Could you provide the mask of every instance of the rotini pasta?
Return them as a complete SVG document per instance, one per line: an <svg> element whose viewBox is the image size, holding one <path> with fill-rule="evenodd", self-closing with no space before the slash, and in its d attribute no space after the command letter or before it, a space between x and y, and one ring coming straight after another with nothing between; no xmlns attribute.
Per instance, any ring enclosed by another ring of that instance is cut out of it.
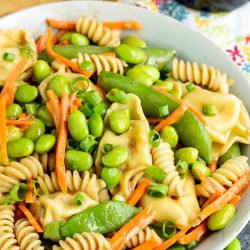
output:
<svg viewBox="0 0 250 250"><path fill-rule="evenodd" d="M39 236L37 232L36 232L34 228L27 219L19 219L15 224L15 233L18 244L20 246L20 250L31 250L35 249L38 250L42 250L45 248L41 245L41 241L39 240Z"/></svg>
<svg viewBox="0 0 250 250"><path fill-rule="evenodd" d="M227 74L223 73L211 66L208 67L207 65L203 64L200 66L196 63L195 62L191 64L190 62L186 62L182 60L179 60L175 58L173 61L172 67L172 71L173 77L176 80L180 80L184 82L190 81L195 83L199 85L205 86L209 89L213 91L225 93L228 93L228 86L232 84L234 80L228 78Z"/></svg>
<svg viewBox="0 0 250 250"><path fill-rule="evenodd" d="M85 35L95 43L96 43L101 46L107 46L114 47L119 45L120 44L120 40L119 36L116 31L113 31L108 28L103 26L102 22L98 21L95 18L91 18L84 16L79 19L78 20L76 24L76 31L81 34Z"/></svg>
<svg viewBox="0 0 250 250"><path fill-rule="evenodd" d="M85 232L81 234L75 234L72 239L68 237L63 241L64 240L59 241L60 247L58 246L53 246L53 250L70 250L75 249L94 250L109 250L111 249L110 244L106 238L102 235L98 233L92 232L89 233Z"/></svg>
<svg viewBox="0 0 250 250"><path fill-rule="evenodd" d="M56 171L55 170L55 154L52 152L48 153L41 154L33 153L33 156L40 161L41 164L45 173L50 172Z"/></svg>
<svg viewBox="0 0 250 250"><path fill-rule="evenodd" d="M68 67L63 63L57 60L53 60L55 61L52 61L51 66L52 71L55 73L72 73L71 69Z"/></svg>
<svg viewBox="0 0 250 250"><path fill-rule="evenodd" d="M158 148L153 148L151 151L152 156L153 160L153 164L164 170L167 174L166 178L163 181L163 183L169 186L169 195L172 196L182 196L183 194L183 183L178 173L175 169L176 169L174 163L174 154L169 144L165 142L161 142L161 143Z"/></svg>

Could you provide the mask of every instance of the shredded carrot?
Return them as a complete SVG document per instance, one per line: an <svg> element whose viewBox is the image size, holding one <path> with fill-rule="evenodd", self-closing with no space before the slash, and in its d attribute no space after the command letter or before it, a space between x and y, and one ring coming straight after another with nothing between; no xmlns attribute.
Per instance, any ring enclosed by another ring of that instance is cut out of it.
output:
<svg viewBox="0 0 250 250"><path fill-rule="evenodd" d="M75 105L70 105L70 112L72 112L78 109Z"/></svg>
<svg viewBox="0 0 250 250"><path fill-rule="evenodd" d="M61 30L57 32L52 38L52 45L56 44L56 42L57 44L62 35L68 32L68 30Z"/></svg>
<svg viewBox="0 0 250 250"><path fill-rule="evenodd" d="M210 169L212 172L212 173L216 171L217 167L217 161L212 161L212 163L208 165L208 169L209 167Z"/></svg>
<svg viewBox="0 0 250 250"><path fill-rule="evenodd" d="M35 120L31 119L22 120L18 119L19 120L6 120L6 125L16 125L14 126L21 125L30 125L35 123Z"/></svg>
<svg viewBox="0 0 250 250"><path fill-rule="evenodd" d="M156 213L156 211L149 208L145 208L140 212L117 232L114 235L110 240L111 249L121 249L122 246L135 235L137 234L152 222L155 217Z"/></svg>
<svg viewBox="0 0 250 250"><path fill-rule="evenodd" d="M24 213L27 218L36 231L39 233L43 232L43 230L41 226L39 224L35 219L31 212L30 211L25 205L24 203L20 203L18 206L20 210Z"/></svg>
<svg viewBox="0 0 250 250"><path fill-rule="evenodd" d="M132 249L134 250L146 250L144 249L148 250L152 250L160 244L153 238L145 242L139 246L135 248Z"/></svg>
<svg viewBox="0 0 250 250"><path fill-rule="evenodd" d="M150 181L146 179L142 181L138 186L132 193L130 197L129 197L127 202L131 205L133 205L133 206L137 204L137 203L145 193L146 192L149 185L150 185Z"/></svg>
<svg viewBox="0 0 250 250"><path fill-rule="evenodd" d="M103 53L99 55L108 56L115 57L116 55L116 53L114 52L105 52L107 53Z"/></svg>
<svg viewBox="0 0 250 250"><path fill-rule="evenodd" d="M202 208L204 208L210 204L218 198L223 194L221 191L218 191L216 192L208 199L207 200L203 205Z"/></svg>
<svg viewBox="0 0 250 250"><path fill-rule="evenodd" d="M49 27L46 41L46 49L48 54L52 57L58 60L63 63L67 66L71 68L74 72L77 72L84 75L85 77L89 78L91 76L90 72L81 70L78 64L73 62L70 60L62 56L54 51L53 52L52 45L52 31Z"/></svg>
<svg viewBox="0 0 250 250"><path fill-rule="evenodd" d="M228 202L231 204L235 206L238 204L241 198L242 197L238 195L234 195L234 197Z"/></svg>
<svg viewBox="0 0 250 250"><path fill-rule="evenodd" d="M64 29L75 30L76 26L76 23L72 21L57 20L53 19L47 19L47 21L48 25L52 27L53 28L60 29Z"/></svg>
<svg viewBox="0 0 250 250"><path fill-rule="evenodd" d="M157 125L154 129L159 132L160 131L166 126L168 126L179 121L184 114L187 108L188 107L184 105L180 105L176 110L169 115Z"/></svg>
<svg viewBox="0 0 250 250"><path fill-rule="evenodd" d="M115 21L113 22L102 22L104 26L109 28L113 30L115 29L116 30L130 29L131 30L139 30L143 28L142 23L137 21Z"/></svg>
<svg viewBox="0 0 250 250"><path fill-rule="evenodd" d="M82 106L82 100L80 98L76 98L74 102L74 105L78 108Z"/></svg>
<svg viewBox="0 0 250 250"><path fill-rule="evenodd" d="M152 124L163 121L165 119L161 118L147 118L148 123L151 124Z"/></svg>
<svg viewBox="0 0 250 250"><path fill-rule="evenodd" d="M60 45L69 45L69 41L67 40L62 40L64 41L60 41L59 44Z"/></svg>
<svg viewBox="0 0 250 250"><path fill-rule="evenodd" d="M77 92L73 92L69 97L69 105L73 105L77 97Z"/></svg>
<svg viewBox="0 0 250 250"><path fill-rule="evenodd" d="M205 120L201 114L193 108L187 104L185 104L189 107L188 108L190 111L191 112L205 125L207 124Z"/></svg>
<svg viewBox="0 0 250 250"><path fill-rule="evenodd" d="M28 179L30 180L27 180L27 183L28 191L25 198L25 202L28 203L34 203L34 189L32 181L32 179Z"/></svg>
<svg viewBox="0 0 250 250"><path fill-rule="evenodd" d="M39 37L36 42L37 52L40 53L45 49L46 43L46 37L47 36L43 35Z"/></svg>

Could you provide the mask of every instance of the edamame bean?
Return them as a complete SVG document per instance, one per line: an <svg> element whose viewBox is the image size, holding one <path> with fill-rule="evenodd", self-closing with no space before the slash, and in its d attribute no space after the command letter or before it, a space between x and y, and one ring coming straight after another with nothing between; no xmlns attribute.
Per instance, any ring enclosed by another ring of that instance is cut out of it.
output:
<svg viewBox="0 0 250 250"><path fill-rule="evenodd" d="M101 178L103 179L106 184L106 188L109 189L114 188L119 183L120 179L120 173L118 169L116 168L112 168L104 167L102 170L101 174Z"/></svg>
<svg viewBox="0 0 250 250"><path fill-rule="evenodd" d="M56 142L56 137L53 135L49 134L45 134L45 135L40 136L38 140L36 141L35 146L35 152L40 153L38 154L42 154L50 151L54 146Z"/></svg>
<svg viewBox="0 0 250 250"><path fill-rule="evenodd" d="M109 104L102 102L98 104L94 107L94 113L101 115L101 117L104 117L107 111L110 106Z"/></svg>
<svg viewBox="0 0 250 250"><path fill-rule="evenodd" d="M155 86L160 87L167 91L168 92L173 90L174 89L174 85L175 85L174 81L168 80L163 80L165 81L159 80L158 80L155 85Z"/></svg>
<svg viewBox="0 0 250 250"><path fill-rule="evenodd" d="M75 170L79 171L79 172L88 170L92 167L93 163L93 159L91 155L85 152L73 150L69 150L68 152L67 150L65 157L66 163L70 170Z"/></svg>
<svg viewBox="0 0 250 250"><path fill-rule="evenodd" d="M74 110L76 111L71 112L68 119L68 127L70 134L74 140L79 141L79 142L89 135L89 131L87 123L86 118L82 112L78 110Z"/></svg>
<svg viewBox="0 0 250 250"><path fill-rule="evenodd" d="M91 136L92 135L98 138L99 137L101 136L103 132L104 126L102 118L99 114L95 114L91 115L91 116L88 121L88 125Z"/></svg>
<svg viewBox="0 0 250 250"><path fill-rule="evenodd" d="M234 205L230 204L227 204L220 210L211 215L208 220L207 224L208 228L212 231L216 231L224 228L231 220L234 217L235 213L235 209Z"/></svg>
<svg viewBox="0 0 250 250"><path fill-rule="evenodd" d="M220 164L218 165L221 165L226 161L235 157L240 156L241 156L241 152L239 143L234 143L226 152L226 153L222 155L219 159L218 163Z"/></svg>
<svg viewBox="0 0 250 250"><path fill-rule="evenodd" d="M18 127L14 126L7 126L7 142L8 142L18 139L22 137L22 133L20 129Z"/></svg>
<svg viewBox="0 0 250 250"><path fill-rule="evenodd" d="M15 158L24 157L32 154L34 147L34 145L32 141L26 138L20 138L15 140L14 140L7 143L7 148L8 156L12 158Z"/></svg>
<svg viewBox="0 0 250 250"><path fill-rule="evenodd" d="M115 51L118 57L123 60L129 63L133 64L137 64L142 63L145 59L146 58L144 52L140 49L136 47L130 45L124 44L122 44L115 48Z"/></svg>
<svg viewBox="0 0 250 250"><path fill-rule="evenodd" d="M18 86L16 91L15 98L16 101L24 103L33 101L34 100L35 100L38 95L38 91L36 87L31 85L25 84Z"/></svg>
<svg viewBox="0 0 250 250"><path fill-rule="evenodd" d="M62 75L54 75L56 76L52 77L48 84L48 88L54 91L56 95L60 97L62 94L63 93L70 94L71 92L70 84L68 78L66 76Z"/></svg>
<svg viewBox="0 0 250 250"><path fill-rule="evenodd" d="M77 45L86 46L90 44L89 39L85 36L81 34L77 33L72 33L69 39L69 40L72 45Z"/></svg>
<svg viewBox="0 0 250 250"><path fill-rule="evenodd" d="M9 105L6 110L6 118L8 119L13 118L17 118L23 111L22 112L22 108L19 104L13 103Z"/></svg>
<svg viewBox="0 0 250 250"><path fill-rule="evenodd" d="M132 45L131 46L144 48L148 46L147 45L146 42L135 36L127 36L129 37L124 37L121 41L122 44Z"/></svg>
<svg viewBox="0 0 250 250"><path fill-rule="evenodd" d="M42 105L42 106L38 108L36 115L47 127L53 127L54 125L54 121L52 116L47 110L45 105Z"/></svg>
<svg viewBox="0 0 250 250"><path fill-rule="evenodd" d="M123 110L116 110L112 112L111 113L109 117L109 124L112 131L116 133L121 134L125 132L129 129L130 125L130 117L128 108Z"/></svg>
<svg viewBox="0 0 250 250"><path fill-rule="evenodd" d="M169 143L172 148L176 147L176 146L178 142L178 136L177 132L174 127L170 126L166 126L161 130L160 135L164 142L165 142Z"/></svg>
<svg viewBox="0 0 250 250"><path fill-rule="evenodd" d="M185 147L180 149L175 152L175 159L177 163L180 160L185 161L189 164L193 163L197 160L198 156L198 150L194 148L190 147Z"/></svg>
<svg viewBox="0 0 250 250"><path fill-rule="evenodd" d="M191 172L192 170L192 175L193 175L195 179L200 181L199 175L198 172L200 172L205 176L207 177L212 175L212 173L210 169L205 165L204 165L201 163L197 161L192 164Z"/></svg>
<svg viewBox="0 0 250 250"><path fill-rule="evenodd" d="M34 119L35 121L35 123L30 125L29 126L25 131L24 133L24 137L29 139L33 141L34 142L42 135L45 133L45 127L44 123L40 120L38 119Z"/></svg>
<svg viewBox="0 0 250 250"><path fill-rule="evenodd" d="M71 38L72 32L68 32L64 34L60 37L59 41L61 42L62 41L69 40Z"/></svg>
<svg viewBox="0 0 250 250"><path fill-rule="evenodd" d="M241 250L241 245L240 241L236 238L231 241L231 243L223 250Z"/></svg>
<svg viewBox="0 0 250 250"><path fill-rule="evenodd" d="M128 159L129 155L129 151L127 147L123 146L120 146L116 147L102 156L102 162L104 166L112 168L113 167L118 167L125 163Z"/></svg>
<svg viewBox="0 0 250 250"><path fill-rule="evenodd" d="M38 60L36 64L34 65L33 70L34 76L37 82L41 82L43 80L50 74L51 70L50 66L49 65L46 61L42 60Z"/></svg>

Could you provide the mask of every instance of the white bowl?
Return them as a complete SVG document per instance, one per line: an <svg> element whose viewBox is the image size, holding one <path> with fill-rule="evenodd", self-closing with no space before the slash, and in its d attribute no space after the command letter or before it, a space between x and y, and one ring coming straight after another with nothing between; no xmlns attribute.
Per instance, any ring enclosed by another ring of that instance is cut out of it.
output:
<svg viewBox="0 0 250 250"><path fill-rule="evenodd" d="M175 49L179 58L187 59L191 61L195 61L212 65L227 73L237 81L231 89L233 93L242 99L248 111L250 111L250 100L249 96L250 90L250 86L247 80L238 68L225 53L200 34L189 29L180 23L166 16L140 8L123 4L97 1L72 1L68 2L62 2L43 5L27 9L10 15L0 19L0 29L13 28L20 28L29 30L35 38L46 32L46 18L74 20L83 15L94 16L101 20L138 20L142 22L144 26L143 30L136 33L148 42L150 46L166 47L170 47ZM232 239L238 235L250 219L250 189L247 193L243 198L237 208L237 213L231 222L222 230L212 234L200 243L195 250L222 250ZM250 147L244 147L244 153L250 157ZM125 35L132 32L124 32Z"/></svg>

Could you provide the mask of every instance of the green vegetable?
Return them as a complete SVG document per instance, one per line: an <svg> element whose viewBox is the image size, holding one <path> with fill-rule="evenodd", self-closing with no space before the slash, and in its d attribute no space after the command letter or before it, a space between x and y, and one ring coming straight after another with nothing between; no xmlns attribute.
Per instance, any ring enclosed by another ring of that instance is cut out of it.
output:
<svg viewBox="0 0 250 250"><path fill-rule="evenodd" d="M153 197L157 197L161 198L165 197L168 193L168 186L167 186L163 184L152 184L148 187L147 192L148 194Z"/></svg>
<svg viewBox="0 0 250 250"><path fill-rule="evenodd" d="M81 141L89 135L89 131L86 118L85 117L83 113L78 110L74 110L76 111L71 112L68 119L68 128L69 132L73 139L80 142Z"/></svg>
<svg viewBox="0 0 250 250"><path fill-rule="evenodd" d="M119 194L115 194L112 198L113 202L114 201L126 202L126 198L123 196Z"/></svg>
<svg viewBox="0 0 250 250"><path fill-rule="evenodd" d="M63 239L62 235L61 234L61 230L60 232L61 227L64 223L65 222L58 221L53 223L47 224L45 227L45 229L44 233L43 238L52 240L53 241L58 241Z"/></svg>
<svg viewBox="0 0 250 250"><path fill-rule="evenodd" d="M79 150L80 146L79 142L75 141L75 140L71 138L67 140L66 150L71 150L72 149Z"/></svg>
<svg viewBox="0 0 250 250"><path fill-rule="evenodd" d="M102 149L102 153L105 154L110 151L113 150L114 146L114 145L107 143L103 145Z"/></svg>
<svg viewBox="0 0 250 250"><path fill-rule="evenodd" d="M80 106L80 110L86 117L90 117L94 112L94 108L93 105L89 103L85 103L81 108Z"/></svg>
<svg viewBox="0 0 250 250"><path fill-rule="evenodd" d="M200 181L199 174L198 176L197 171L201 172L203 175L207 177L212 175L212 173L210 169L205 165L204 165L201 163L197 161L192 164L192 169L191 167L192 174L196 180Z"/></svg>
<svg viewBox="0 0 250 250"><path fill-rule="evenodd" d="M165 106L159 107L159 115L160 117L164 117L168 115L169 113L168 105L163 105Z"/></svg>
<svg viewBox="0 0 250 250"><path fill-rule="evenodd" d="M94 113L99 114L103 117L104 117L107 111L110 106L109 104L101 102L102 103L97 104L94 108Z"/></svg>
<svg viewBox="0 0 250 250"><path fill-rule="evenodd" d="M185 161L189 164L193 163L197 160L198 156L198 150L195 148L189 147L185 147L180 149L175 152L175 159L177 163L180 160Z"/></svg>
<svg viewBox="0 0 250 250"><path fill-rule="evenodd" d="M176 169L178 172L182 180L183 179L186 177L187 170L188 172L188 165L186 161L179 160L176 165Z"/></svg>
<svg viewBox="0 0 250 250"><path fill-rule="evenodd" d="M91 135L95 136L97 138L101 136L103 132L104 128L104 124L102 118L99 114L95 114L91 115L91 116L88 121L88 125L89 129Z"/></svg>
<svg viewBox="0 0 250 250"><path fill-rule="evenodd" d="M70 40L71 36L73 32L68 32L64 34L60 37L59 41L62 42L60 41Z"/></svg>
<svg viewBox="0 0 250 250"><path fill-rule="evenodd" d="M87 102L94 106L95 106L100 103L102 102L102 98L98 92L94 90L92 90L87 92L82 96L81 97L84 103Z"/></svg>
<svg viewBox="0 0 250 250"><path fill-rule="evenodd" d="M125 132L129 129L130 125L130 116L129 111L128 109L125 109L121 110L115 110L110 113L109 120L109 124L112 131L116 133L121 134Z"/></svg>
<svg viewBox="0 0 250 250"><path fill-rule="evenodd" d="M90 61L86 61L84 62L80 65L80 69L84 70L85 71L91 71L89 72L93 71L94 67L94 64Z"/></svg>
<svg viewBox="0 0 250 250"><path fill-rule="evenodd" d="M34 147L34 145L32 141L26 138L20 138L15 140L14 140L7 143L7 148L8 156L12 158L15 158L24 157L32 154Z"/></svg>
<svg viewBox="0 0 250 250"><path fill-rule="evenodd" d="M193 242L188 243L186 246L188 250L191 249L193 249L197 244L197 242L195 241L191 241Z"/></svg>
<svg viewBox="0 0 250 250"><path fill-rule="evenodd" d="M128 77L113 73L102 71L98 79L98 83L106 92L113 88L117 88L122 90L127 93L132 93L137 95L141 100L142 105L144 113L148 117L158 117L158 108L167 104L169 108L170 113L174 111L179 105L177 102L161 93L145 85L137 83ZM175 125L179 138L183 145L193 147L199 149L199 154L207 163L211 163L212 159L212 142L205 127L198 119L194 114L187 110L182 117Z"/></svg>
<svg viewBox="0 0 250 250"><path fill-rule="evenodd" d="M206 166L206 162L200 157L199 158L198 156L197 161L205 166Z"/></svg>
<svg viewBox="0 0 250 250"><path fill-rule="evenodd" d="M10 198L15 202L19 201L23 201L24 200L28 190L27 185L24 183L17 183L19 184L15 184L12 188L10 192Z"/></svg>
<svg viewBox="0 0 250 250"><path fill-rule="evenodd" d="M75 92L77 91L79 93L77 94L85 92L89 86L89 85L91 82L90 80L85 77L81 76L80 77L76 77L76 78L72 80L71 87L72 91Z"/></svg>
<svg viewBox="0 0 250 250"><path fill-rule="evenodd" d="M30 46L29 43L26 42L26 43L21 46L20 50L20 54L22 57L29 58L34 52Z"/></svg>
<svg viewBox="0 0 250 250"><path fill-rule="evenodd" d="M14 61L15 57L15 54L14 54L10 52L5 52L3 55L3 60L6 61L10 62Z"/></svg>
<svg viewBox="0 0 250 250"><path fill-rule="evenodd" d="M226 154L225 152L222 156L221 155L218 161L218 164L221 165L228 160L238 156L241 156L241 152L239 143L235 143L227 150Z"/></svg>
<svg viewBox="0 0 250 250"><path fill-rule="evenodd" d="M177 244L173 245L173 246L168 249L170 250L186 250L186 247L184 245L178 244Z"/></svg>
<svg viewBox="0 0 250 250"><path fill-rule="evenodd" d="M37 110L36 114L37 118L38 118L48 127L53 127L54 125L54 121L52 116L47 110L45 105L40 106Z"/></svg>
<svg viewBox="0 0 250 250"><path fill-rule="evenodd" d="M167 220L166 222L165 220L162 226L162 232L165 239L169 239L173 237L177 232L177 230L176 225L172 222Z"/></svg>
<svg viewBox="0 0 250 250"><path fill-rule="evenodd" d="M28 126L28 127L25 131L23 136L26 138L27 138L33 141L34 142L42 135L45 133L45 127L44 123L40 120L36 118L35 120L34 118L35 123Z"/></svg>
<svg viewBox="0 0 250 250"><path fill-rule="evenodd" d="M234 238L230 243L224 250L241 250L241 245L240 241L236 238Z"/></svg>
<svg viewBox="0 0 250 250"><path fill-rule="evenodd" d="M151 178L156 181L159 182L161 182L166 178L167 174L160 168L156 166L152 165L152 166L146 168L145 173L147 177Z"/></svg>
<svg viewBox="0 0 250 250"><path fill-rule="evenodd" d="M103 234L115 231L119 229L137 214L140 210L140 208L135 207L128 204L124 202L114 201L108 201L99 204L99 205L89 208L80 213L75 215L66 222L61 229L62 235L65 237L73 237L74 233L91 232L95 232Z"/></svg>
<svg viewBox="0 0 250 250"><path fill-rule="evenodd" d="M81 34L77 33L72 33L69 39L70 43L73 45L88 46L90 44L89 39L85 36Z"/></svg>
<svg viewBox="0 0 250 250"><path fill-rule="evenodd" d="M146 42L135 36L127 36L129 37L124 37L121 41L122 44L125 44L130 45L136 47L144 48L148 46L147 45Z"/></svg>
<svg viewBox="0 0 250 250"><path fill-rule="evenodd" d="M67 77L63 75L58 74L54 76L50 79L50 80L48 84L48 88L54 91L57 96L60 97L61 97L62 93L70 94L71 92L70 83Z"/></svg>
<svg viewBox="0 0 250 250"><path fill-rule="evenodd" d="M118 146L108 152L102 156L102 162L104 166L112 168L113 167L119 167L127 161L129 157L129 151L127 147L123 146Z"/></svg>
<svg viewBox="0 0 250 250"><path fill-rule="evenodd" d="M45 135L40 136L38 140L36 141L35 146L35 152L36 152L40 154L46 153L50 151L54 146L56 142L56 137L53 135L49 134L45 134Z"/></svg>
<svg viewBox="0 0 250 250"><path fill-rule="evenodd" d="M19 128L15 126L7 126L7 142L8 142L18 139L22 137L22 133L20 129L21 128Z"/></svg>
<svg viewBox="0 0 250 250"><path fill-rule="evenodd" d="M51 69L49 65L46 61L42 60L38 60L36 64L33 67L33 73L35 78L37 82L41 82L42 81L50 74L51 70Z"/></svg>
<svg viewBox="0 0 250 250"><path fill-rule="evenodd" d="M80 206L81 205L85 202L85 198L81 193L77 193L74 199L74 200L76 204L76 205Z"/></svg>
<svg viewBox="0 0 250 250"><path fill-rule="evenodd" d="M112 89L108 92L106 96L111 102L124 103L124 100L125 102L127 98L125 97L127 97L126 93L116 88L115 88L113 89Z"/></svg>
<svg viewBox="0 0 250 250"><path fill-rule="evenodd" d="M33 188L34 186L34 191L35 195L39 196L43 195L47 195L48 193L47 187L44 183L40 183L36 180L32 180Z"/></svg>
<svg viewBox="0 0 250 250"><path fill-rule="evenodd" d="M29 104L25 104L26 113L29 114L35 115L37 111L37 109L39 106L39 104L35 103L27 103Z"/></svg>
<svg viewBox="0 0 250 250"><path fill-rule="evenodd" d="M158 80L155 85L155 86L160 87L166 91L168 92L173 90L175 84L174 81L168 80L163 80L165 81L159 80Z"/></svg>
<svg viewBox="0 0 250 250"><path fill-rule="evenodd" d="M93 164L93 160L92 156L88 153L74 150L69 150L68 152L67 150L65 157L66 163L69 169L72 171L76 170L80 172L83 171L90 170Z"/></svg>
<svg viewBox="0 0 250 250"><path fill-rule="evenodd" d="M14 118L18 118L18 117L23 111L22 112L22 108L19 104L13 103L9 105L6 110L6 117L7 119Z"/></svg>
<svg viewBox="0 0 250 250"><path fill-rule="evenodd" d="M217 105L211 104L206 104L208 105L203 105L202 110L203 110L203 114L205 115L212 116L217 114L218 112L216 106Z"/></svg>
<svg viewBox="0 0 250 250"><path fill-rule="evenodd" d="M106 188L109 189L113 188L119 183L120 179L120 173L118 169L116 168L112 168L104 167L102 170L101 174L101 178L105 181L106 185Z"/></svg>
<svg viewBox="0 0 250 250"><path fill-rule="evenodd" d="M178 136L177 132L175 128L171 126L166 126L161 130L160 135L164 142L165 142L169 143L172 148L176 147L178 142Z"/></svg>
<svg viewBox="0 0 250 250"><path fill-rule="evenodd" d="M230 204L227 204L220 210L211 215L208 220L207 224L208 228L212 231L216 231L224 228L231 220L234 217L235 213L235 209L234 205Z"/></svg>
<svg viewBox="0 0 250 250"><path fill-rule="evenodd" d="M80 145L80 149L87 153L92 154L95 150L98 144L98 142L96 141L94 136L92 135L88 135L86 138L81 141Z"/></svg>
<svg viewBox="0 0 250 250"><path fill-rule="evenodd" d="M189 82L186 86L187 91L190 92L194 90L195 90L196 87L195 84L190 82L190 84Z"/></svg>
<svg viewBox="0 0 250 250"><path fill-rule="evenodd" d="M160 136L158 132L154 130L150 130L149 135L149 142L152 147L158 147L160 144Z"/></svg>
<svg viewBox="0 0 250 250"><path fill-rule="evenodd" d="M19 102L25 103L30 102L34 100L35 100L38 95L38 91L36 87L31 85L25 84L18 86L15 95L15 100Z"/></svg>

